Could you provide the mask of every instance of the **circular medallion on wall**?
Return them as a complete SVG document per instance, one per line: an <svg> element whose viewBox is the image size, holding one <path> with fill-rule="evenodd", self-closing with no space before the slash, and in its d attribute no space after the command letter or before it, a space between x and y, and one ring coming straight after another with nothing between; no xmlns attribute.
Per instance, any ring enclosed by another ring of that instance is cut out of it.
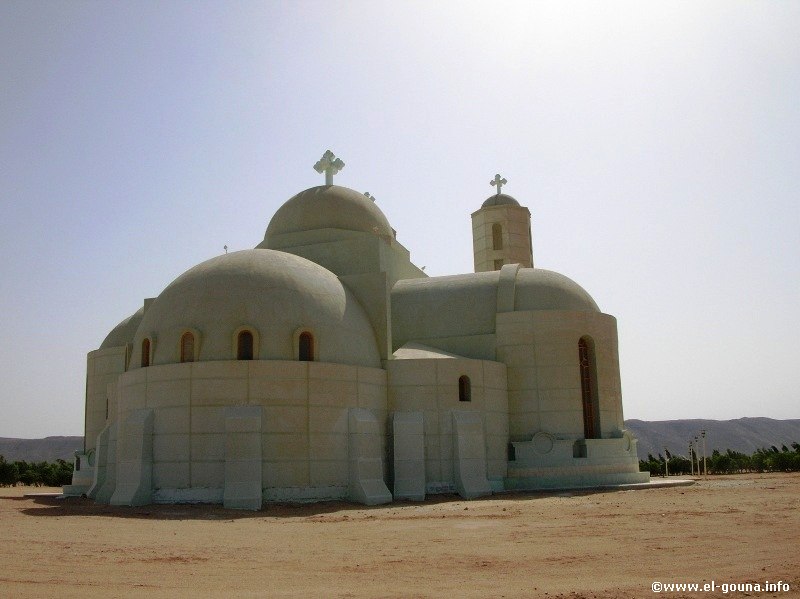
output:
<svg viewBox="0 0 800 599"><path fill-rule="evenodd" d="M538 454L546 454L552 451L554 444L554 437L552 434L541 431L534 434L532 438L534 449Z"/></svg>

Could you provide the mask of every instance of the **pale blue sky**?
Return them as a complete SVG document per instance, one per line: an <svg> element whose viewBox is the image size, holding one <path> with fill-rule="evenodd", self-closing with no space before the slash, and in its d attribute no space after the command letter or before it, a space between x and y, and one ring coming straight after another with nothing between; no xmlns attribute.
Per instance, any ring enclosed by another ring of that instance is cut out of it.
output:
<svg viewBox="0 0 800 599"><path fill-rule="evenodd" d="M0 437L82 434L86 352L97 347L111 328L192 265L223 251L256 246L276 208L296 192L323 182L312 166L328 147L347 163L336 183L373 194L417 264L434 276L472 271L470 214L492 193L489 181L497 171L509 180L506 190L532 211L535 263L576 279L618 323L625 417L642 419L768 417L800 418L797 354L800 315L800 2L568 3L511 2L104 2L4 0L0 6L0 267L3 342L0 346Z"/></svg>

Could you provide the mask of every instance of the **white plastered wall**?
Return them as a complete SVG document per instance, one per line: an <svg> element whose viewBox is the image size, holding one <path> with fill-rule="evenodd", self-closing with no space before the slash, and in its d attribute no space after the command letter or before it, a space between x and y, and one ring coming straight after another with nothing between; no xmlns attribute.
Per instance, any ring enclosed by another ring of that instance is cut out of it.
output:
<svg viewBox="0 0 800 599"><path fill-rule="evenodd" d="M493 361L455 358L437 359L401 359L388 361L389 411L422 412L424 421L425 478L428 492L452 491L454 486L452 412L456 410L478 412L482 416L486 449L487 478L500 482L506 474L508 435L508 409L506 387L506 367ZM458 380L463 375L470 377L471 402L459 401Z"/></svg>
<svg viewBox="0 0 800 599"><path fill-rule="evenodd" d="M85 446L86 452L94 448L97 436L105 426L107 409L110 417L114 416L114 405L107 406L109 385L114 386L119 376L126 371L127 364L128 348L124 346L102 349L89 352L87 356L87 363L85 421Z"/></svg>
<svg viewBox="0 0 800 599"><path fill-rule="evenodd" d="M383 369L316 362L262 361L217 361L165 365L136 369L120 378L118 418L122 421L136 409L150 408L154 410L153 453L153 485L155 501L222 501L225 461L225 409L234 406L261 406L262 477L265 500L297 500L343 498L348 494L348 409L366 408L382 423L387 422L386 373ZM382 451L384 456L386 440L384 434Z"/></svg>
<svg viewBox="0 0 800 599"><path fill-rule="evenodd" d="M513 441L529 440L534 433L542 431L576 439L584 436L580 376L578 357L578 341L583 336L589 336L594 340L601 436L605 438L618 435L623 427L616 319L606 314L591 312L532 311L502 313L497 315L497 357L508 366L508 385L510 436Z"/></svg>

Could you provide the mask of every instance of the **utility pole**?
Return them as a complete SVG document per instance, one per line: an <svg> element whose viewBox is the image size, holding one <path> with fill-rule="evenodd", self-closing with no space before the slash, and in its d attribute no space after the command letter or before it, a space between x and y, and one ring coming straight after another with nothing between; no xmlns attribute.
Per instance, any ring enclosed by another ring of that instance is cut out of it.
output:
<svg viewBox="0 0 800 599"><path fill-rule="evenodd" d="M706 434L706 430L701 428L701 434L703 445L703 472L704 476L707 476L706 447L705 442Z"/></svg>

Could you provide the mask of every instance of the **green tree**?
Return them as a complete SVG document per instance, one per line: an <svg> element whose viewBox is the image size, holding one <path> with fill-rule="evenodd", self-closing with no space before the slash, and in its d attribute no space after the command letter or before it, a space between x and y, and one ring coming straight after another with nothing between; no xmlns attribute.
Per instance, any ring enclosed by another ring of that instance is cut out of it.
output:
<svg viewBox="0 0 800 599"><path fill-rule="evenodd" d="M5 460L4 456L0 455L0 486L15 486L19 480L19 469L15 463L10 463Z"/></svg>

